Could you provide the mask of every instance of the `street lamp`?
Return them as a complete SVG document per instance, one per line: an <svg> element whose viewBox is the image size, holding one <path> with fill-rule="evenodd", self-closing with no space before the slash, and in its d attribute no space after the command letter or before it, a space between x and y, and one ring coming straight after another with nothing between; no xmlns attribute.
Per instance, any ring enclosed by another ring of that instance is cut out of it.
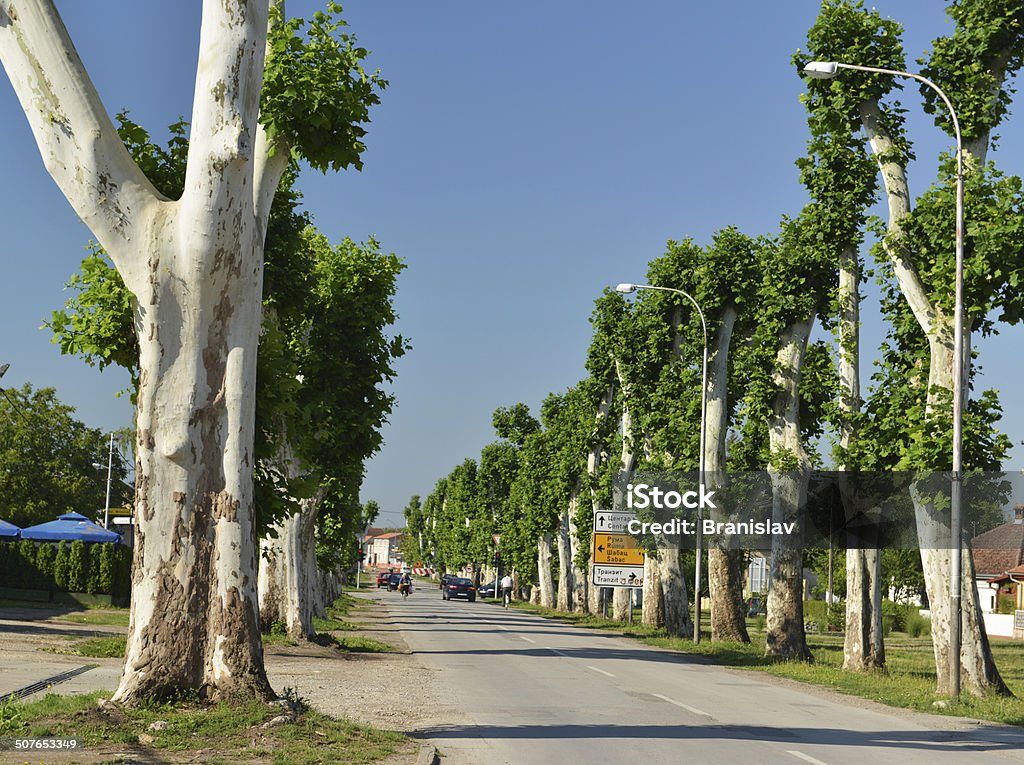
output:
<svg viewBox="0 0 1024 765"><path fill-rule="evenodd" d="M695 299L688 293L679 289L648 285L622 283L617 285L616 292L629 294L639 290L652 290L668 292L680 295L688 299L694 306L701 320L703 333L700 432L699 437L699 488L703 488L705 476L707 385L708 341L707 325L703 311ZM694 643L700 643L701 603L702 533L702 508L698 502L697 513L696 540L696 560L694 586L694 600L695 612Z"/></svg>
<svg viewBox="0 0 1024 765"><path fill-rule="evenodd" d="M109 530L109 517L112 471L112 461L114 438L113 431L110 436L108 456L107 475L106 496L104 518L104 528ZM98 463L93 463L93 467L97 469L102 469L102 465Z"/></svg>
<svg viewBox="0 0 1024 765"><path fill-rule="evenodd" d="M964 179L962 138L957 115L948 97L935 83L921 75L904 71L834 62L814 61L804 66L804 73L815 79L828 79L837 75L840 69L846 69L913 79L923 83L937 93L949 111L954 128L956 144L955 297L954 317L953 400L953 425L951 501L950 654L950 681L951 695L956 698L960 693L960 664L962 561L962 426L967 379L970 361L964 352Z"/></svg>

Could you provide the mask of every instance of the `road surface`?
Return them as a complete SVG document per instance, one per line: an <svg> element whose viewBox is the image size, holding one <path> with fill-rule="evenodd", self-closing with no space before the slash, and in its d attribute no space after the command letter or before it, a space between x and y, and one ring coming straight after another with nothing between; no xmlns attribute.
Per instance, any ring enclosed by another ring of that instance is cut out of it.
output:
<svg viewBox="0 0 1024 765"><path fill-rule="evenodd" d="M596 631L573 628L540 617L479 602L441 601L439 590L421 587L406 601L394 594L378 596L388 607L388 621L399 629L418 661L435 672L446 705L461 710L462 724L420 730L416 734L435 743L446 765L652 765L686 763L701 765L854 765L894 763L901 765L993 765L1024 762L1024 731L997 725L975 725L885 708L821 691L808 692L754 673L713 667Z"/></svg>

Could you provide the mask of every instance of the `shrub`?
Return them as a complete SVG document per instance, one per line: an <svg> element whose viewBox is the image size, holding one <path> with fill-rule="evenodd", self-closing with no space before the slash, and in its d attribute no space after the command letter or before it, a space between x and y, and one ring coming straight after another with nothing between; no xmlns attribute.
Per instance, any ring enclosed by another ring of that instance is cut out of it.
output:
<svg viewBox="0 0 1024 765"><path fill-rule="evenodd" d="M918 609L914 608L908 614L906 620L906 632L912 637L918 637L929 636L931 633L931 620L921 615Z"/></svg>
<svg viewBox="0 0 1024 765"><path fill-rule="evenodd" d="M87 586L88 566L88 554L85 543L81 540L76 540L71 543L68 566L68 589L73 592L85 592Z"/></svg>
<svg viewBox="0 0 1024 765"><path fill-rule="evenodd" d="M69 552L67 542L62 540L57 547L54 563L53 574L54 582L57 588L63 590L68 590L68 576Z"/></svg>
<svg viewBox="0 0 1024 765"><path fill-rule="evenodd" d="M1013 595L1001 593L997 595L997 600L995 612L999 614L1014 614L1016 609L1016 602Z"/></svg>
<svg viewBox="0 0 1024 765"><path fill-rule="evenodd" d="M114 593L114 584L116 560L115 543L104 543L99 549L99 554L95 555L96 550L92 551L99 562L99 591L112 594Z"/></svg>
<svg viewBox="0 0 1024 765"><path fill-rule="evenodd" d="M103 591L101 585L101 556L97 544L90 544L87 549L87 563L86 592L90 594L95 594Z"/></svg>
<svg viewBox="0 0 1024 765"><path fill-rule="evenodd" d="M53 585L56 551L54 545L49 543L43 543L39 548L36 554L36 566L40 579L40 586L50 589Z"/></svg>

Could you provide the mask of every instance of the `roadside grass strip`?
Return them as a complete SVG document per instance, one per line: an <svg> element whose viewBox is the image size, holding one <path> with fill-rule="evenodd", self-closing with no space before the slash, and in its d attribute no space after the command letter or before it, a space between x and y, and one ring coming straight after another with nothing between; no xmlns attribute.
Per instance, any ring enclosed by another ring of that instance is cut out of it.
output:
<svg viewBox="0 0 1024 765"><path fill-rule="evenodd" d="M374 763L400 751L415 752L415 744L402 734L333 719L298 704L288 722L262 727L284 711L282 706L255 701L237 704L208 704L193 700L145 705L133 709L107 704L98 707L98 699L110 694L100 692L78 696L49 695L39 701L0 707L0 736L80 739L86 752L97 748L126 750L129 761L165 761L156 752L193 752L189 761L227 763L273 762L277 765L311 765L315 763Z"/></svg>

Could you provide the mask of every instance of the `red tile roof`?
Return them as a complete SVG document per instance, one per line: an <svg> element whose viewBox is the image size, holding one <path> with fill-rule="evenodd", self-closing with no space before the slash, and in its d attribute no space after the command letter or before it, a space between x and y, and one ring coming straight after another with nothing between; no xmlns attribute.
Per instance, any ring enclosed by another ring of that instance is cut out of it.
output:
<svg viewBox="0 0 1024 765"><path fill-rule="evenodd" d="M972 540L975 575L980 578L1000 577L1007 571L1024 565L1024 523L1009 522L978 536Z"/></svg>

